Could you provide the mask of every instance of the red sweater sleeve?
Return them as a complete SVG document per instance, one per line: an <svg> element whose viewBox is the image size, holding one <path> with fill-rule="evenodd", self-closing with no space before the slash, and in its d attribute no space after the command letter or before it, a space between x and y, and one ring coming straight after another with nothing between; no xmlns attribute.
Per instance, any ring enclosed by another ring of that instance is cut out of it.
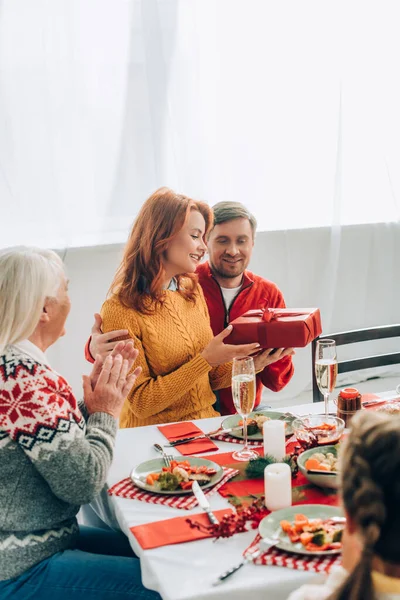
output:
<svg viewBox="0 0 400 600"><path fill-rule="evenodd" d="M280 360L267 366L258 376L261 380L264 386L271 390L276 392L285 387L292 377L294 372L294 368L292 360L290 356L286 356ZM286 306L283 296L279 289L276 287L276 293L272 295L269 299L268 307L273 308L285 308Z"/></svg>
<svg viewBox="0 0 400 600"><path fill-rule="evenodd" d="M91 336L90 336L85 345L84 354L85 354L85 358L88 362L93 363L95 362L95 360L92 356L90 352L90 348Z"/></svg>

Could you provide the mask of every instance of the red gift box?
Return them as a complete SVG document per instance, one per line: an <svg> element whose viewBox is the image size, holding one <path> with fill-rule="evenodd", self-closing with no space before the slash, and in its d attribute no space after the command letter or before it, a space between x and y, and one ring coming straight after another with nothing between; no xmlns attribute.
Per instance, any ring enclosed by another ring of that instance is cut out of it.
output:
<svg viewBox="0 0 400 600"><path fill-rule="evenodd" d="M233 331L224 341L229 344L244 344L258 342L262 348L297 348L306 346L322 333L320 311L316 308L286 309L280 308L269 308L248 311L230 323L233 327Z"/></svg>

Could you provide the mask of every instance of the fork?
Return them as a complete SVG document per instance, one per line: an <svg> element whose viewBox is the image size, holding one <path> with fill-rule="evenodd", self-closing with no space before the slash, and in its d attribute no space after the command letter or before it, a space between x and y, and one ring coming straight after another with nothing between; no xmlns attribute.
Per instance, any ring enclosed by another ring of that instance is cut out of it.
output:
<svg viewBox="0 0 400 600"><path fill-rule="evenodd" d="M259 549L251 554L247 553L243 558L240 563L229 569L223 573L214 581L212 585L215 586L220 584L246 564L252 563L262 554L275 546L280 542L280 538L281 528L280 528L269 538L264 538L260 540Z"/></svg>
<svg viewBox="0 0 400 600"><path fill-rule="evenodd" d="M298 418L297 416L290 412L285 412L277 419L283 421L284 421L288 419L294 420L294 419Z"/></svg>
<svg viewBox="0 0 400 600"><path fill-rule="evenodd" d="M171 461L173 460L173 456L171 455L166 454L166 453L160 444L155 443L154 445L153 445L156 450L162 454L164 461L166 466L169 467L171 466Z"/></svg>

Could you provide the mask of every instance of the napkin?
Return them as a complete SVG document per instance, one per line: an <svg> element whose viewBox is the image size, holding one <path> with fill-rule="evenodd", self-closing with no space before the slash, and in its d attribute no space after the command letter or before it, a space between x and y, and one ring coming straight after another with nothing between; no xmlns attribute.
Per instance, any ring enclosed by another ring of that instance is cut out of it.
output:
<svg viewBox="0 0 400 600"><path fill-rule="evenodd" d="M195 528L191 528L187 521L189 517L185 516L153 522L129 528L143 549L149 549L212 537L211 533L207 531L201 531ZM206 527L210 525L209 519L205 513L189 515L191 520L200 523ZM233 509L226 508L212 512L220 521L224 515L233 513Z"/></svg>
<svg viewBox="0 0 400 600"><path fill-rule="evenodd" d="M191 422L181 422L160 426L157 427L163 435L171 442L184 438L203 434L203 431ZM202 438L202 439L179 445L175 447L181 454L185 456L218 450L218 446L209 439L207 438Z"/></svg>

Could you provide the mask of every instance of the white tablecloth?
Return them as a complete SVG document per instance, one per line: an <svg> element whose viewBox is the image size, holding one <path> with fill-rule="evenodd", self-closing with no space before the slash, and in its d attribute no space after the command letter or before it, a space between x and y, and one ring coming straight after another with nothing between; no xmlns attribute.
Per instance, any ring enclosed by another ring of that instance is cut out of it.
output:
<svg viewBox="0 0 400 600"><path fill-rule="evenodd" d="M107 523L116 528L120 528L128 537L134 552L140 557L143 581L146 587L158 591L164 600L205 599L244 599L251 592L251 600L285 600L291 591L317 575L280 567L247 565L216 588L211 584L221 573L241 560L242 553L255 536L256 531L242 533L229 538L216 541L212 539L201 540L143 551L130 531L130 527L141 524L200 512L199 507L189 511L111 496L105 492L91 505L95 512ZM166 444L166 439L154 425L140 428L125 429L118 431L114 460L107 480L108 487L128 476L136 464L157 456L157 452L153 448L154 443ZM283 408L300 415L323 412L322 403ZM205 432L215 429L223 419L219 417L194 422ZM217 493L210 498L211 509L215 510L230 507L229 503ZM238 449L238 444L216 442L221 453ZM175 448L171 453L181 457ZM334 404L329 409L334 412Z"/></svg>

